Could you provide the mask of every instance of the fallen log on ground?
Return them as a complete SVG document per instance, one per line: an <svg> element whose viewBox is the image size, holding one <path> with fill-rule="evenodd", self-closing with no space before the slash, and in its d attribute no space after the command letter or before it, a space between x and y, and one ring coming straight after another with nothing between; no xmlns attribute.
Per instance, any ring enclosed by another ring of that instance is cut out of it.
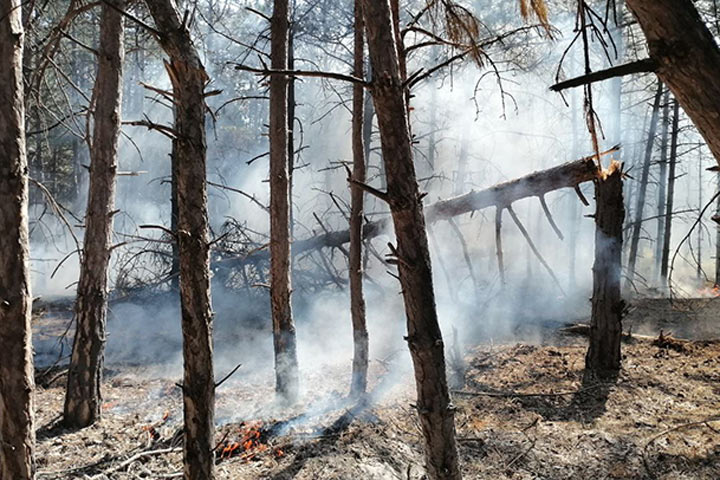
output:
<svg viewBox="0 0 720 480"><path fill-rule="evenodd" d="M599 172L594 155L543 170L481 190L474 191L452 198L436 202L425 207L426 222L433 223L442 220L448 220L460 215L491 207L496 207L502 210L512 205L515 201L530 197L542 198L547 193L564 188L577 188L580 184L593 180ZM350 241L349 229L317 235L306 239L293 242L292 252L295 256L308 251L324 248L338 248ZM215 265L230 268L269 260L269 253L267 248L255 250L244 256L226 258L218 261ZM378 236L389 230L391 225L391 217L365 223L363 230L363 239L367 240ZM601 153L602 156L619 150L619 145Z"/></svg>

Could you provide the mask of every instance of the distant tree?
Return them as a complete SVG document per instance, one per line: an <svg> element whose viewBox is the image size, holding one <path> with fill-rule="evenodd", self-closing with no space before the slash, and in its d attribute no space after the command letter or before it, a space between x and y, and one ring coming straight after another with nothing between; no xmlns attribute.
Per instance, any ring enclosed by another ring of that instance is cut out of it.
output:
<svg viewBox="0 0 720 480"><path fill-rule="evenodd" d="M86 427L100 418L102 398L101 390L106 332L108 269L110 261L114 210L118 147L121 123L122 81L124 52L123 17L118 9L124 8L124 0L107 0L113 4L103 3L98 56L98 68L94 89L93 134L90 153L90 171L89 190L85 220L85 232L75 310L76 329L69 369L64 411L64 423L71 427Z"/></svg>
<svg viewBox="0 0 720 480"><path fill-rule="evenodd" d="M0 479L27 480L34 478L35 468L33 452L35 444L33 398L35 391L31 339L31 298L29 277L28 200L28 169L25 140L23 77L23 49L24 35L20 0L1 0L0 5Z"/></svg>
<svg viewBox="0 0 720 480"><path fill-rule="evenodd" d="M213 373L212 313L210 294L209 241L206 182L205 88L209 79L188 30L187 19L181 22L172 0L146 0L155 24L158 41L169 57L165 65L173 87L174 105L174 132L176 139L174 152L177 171L178 230L174 234L179 247L184 373L183 385L184 421L184 447L183 451L184 475L185 480L212 480L214 476L214 457L213 453L215 385Z"/></svg>

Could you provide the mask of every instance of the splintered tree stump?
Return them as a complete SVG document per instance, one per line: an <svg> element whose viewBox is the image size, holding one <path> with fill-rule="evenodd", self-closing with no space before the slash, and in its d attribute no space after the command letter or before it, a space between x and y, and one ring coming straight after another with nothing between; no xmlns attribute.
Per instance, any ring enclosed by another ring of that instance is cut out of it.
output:
<svg viewBox="0 0 720 480"><path fill-rule="evenodd" d="M599 377L610 376L619 370L621 361L620 350L622 331L621 321L624 303L621 297L621 270L622 232L625 213L623 198L622 165L614 160L608 169L600 172L595 182L596 204L595 221L596 225L595 244L595 259L593 267L593 283L592 312L588 351L586 357L586 372Z"/></svg>

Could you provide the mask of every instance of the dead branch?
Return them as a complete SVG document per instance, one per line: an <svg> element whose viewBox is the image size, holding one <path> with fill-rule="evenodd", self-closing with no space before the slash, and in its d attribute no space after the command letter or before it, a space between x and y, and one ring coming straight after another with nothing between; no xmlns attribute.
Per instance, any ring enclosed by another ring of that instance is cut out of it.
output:
<svg viewBox="0 0 720 480"><path fill-rule="evenodd" d="M556 276L554 272L544 259L532 240L529 234L510 205L507 209L513 220L533 252L540 262L548 272L563 295L565 297L565 292Z"/></svg>
<svg viewBox="0 0 720 480"><path fill-rule="evenodd" d="M549 88L552 91L559 92L569 88L587 85L600 81L636 73L647 73L656 71L657 67L657 63L649 58L636 61L613 67L603 70L594 72L557 83Z"/></svg>
<svg viewBox="0 0 720 480"><path fill-rule="evenodd" d="M549 223L559 238L560 240L564 240L564 236L554 220L545 200L544 195L540 195L539 199L543 210Z"/></svg>

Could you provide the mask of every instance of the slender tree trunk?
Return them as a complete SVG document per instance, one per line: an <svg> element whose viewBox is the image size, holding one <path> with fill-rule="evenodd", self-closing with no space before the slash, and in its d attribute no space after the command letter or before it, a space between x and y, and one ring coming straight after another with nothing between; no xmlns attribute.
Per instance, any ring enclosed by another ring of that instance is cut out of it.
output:
<svg viewBox="0 0 720 480"><path fill-rule="evenodd" d="M24 37L19 0L0 0L0 233L0 331L0 479L31 480L35 476L34 450L35 444L33 399L35 389L32 356L31 331L31 298L29 272L28 205L27 164L25 137L23 74L23 43Z"/></svg>
<svg viewBox="0 0 720 480"><path fill-rule="evenodd" d="M626 0L629 8L635 16L646 37L651 57L658 64L657 75L671 90L683 109L691 119L707 143L716 160L720 163L720 118L717 113L720 109L720 84L717 80L720 76L720 50L713 37L700 15L692 0Z"/></svg>
<svg viewBox="0 0 720 480"><path fill-rule="evenodd" d="M676 175L675 175L677 160L677 153L679 126L679 102L675 100L673 106L673 117L671 131L671 143L669 161L668 182L666 210L663 244L661 267L661 277L665 285L667 285L668 277L669 258L673 209L674 195Z"/></svg>
<svg viewBox="0 0 720 480"><path fill-rule="evenodd" d="M185 480L214 480L214 415L215 385L213 373L212 314L210 292L209 250L206 182L205 89L209 79L191 38L186 24L181 22L171 0L147 0L147 4L160 34L158 40L170 59L164 63L172 84L175 103L174 129L177 136L175 154L177 169L178 228L175 234L179 246L184 372L183 385L184 423L184 441L183 456Z"/></svg>
<svg viewBox="0 0 720 480"><path fill-rule="evenodd" d="M351 185L349 273L354 349L351 389L351 396L360 396L366 392L369 355L369 342L366 321L366 311L363 290L362 248L363 226L364 191L356 185ZM352 139L353 169L351 178L363 184L366 180L364 136L364 88L356 83L353 88ZM357 78L364 78L364 27L361 0L355 0L354 13L354 62L353 75Z"/></svg>
<svg viewBox="0 0 720 480"><path fill-rule="evenodd" d="M699 228L697 228L697 261L696 276L698 280L701 280L703 276L702 261L702 233L703 227L702 220L701 218ZM703 170L702 155L702 151L698 148L698 211L701 211L703 207L703 195L702 174Z"/></svg>
<svg viewBox="0 0 720 480"><path fill-rule="evenodd" d="M458 461L455 437L454 409L451 403L447 384L443 342L436 311L431 267L422 201L415 175L401 67L393 27L393 19L389 1L363 0L363 9L373 73L372 93L377 115L387 182L386 196L392 215L397 243L392 252L396 257L406 312L408 333L407 340L414 366L417 392L417 407L425 440L426 469L430 480L456 480L461 478Z"/></svg>
<svg viewBox="0 0 720 480"><path fill-rule="evenodd" d="M595 183L596 207L595 261L593 267L593 288L591 325L589 346L586 358L586 371L596 376L603 377L611 375L619 370L621 361L620 344L622 331L621 322L624 303L621 297L621 277L622 231L625 212L623 200L622 173L622 165L614 161L607 171L603 171Z"/></svg>
<svg viewBox="0 0 720 480"><path fill-rule="evenodd" d="M86 226L75 310L76 329L68 375L67 388L64 407L64 424L70 427L83 428L100 419L102 398L101 389L106 331L108 269L111 253L118 146L121 124L123 44L123 16L115 9L124 7L124 0L108 0L114 2L114 7L103 5L100 29L100 41L97 73L94 90L95 102L88 199L85 221Z"/></svg>
<svg viewBox="0 0 720 480"><path fill-rule="evenodd" d="M645 152L645 156L639 183L635 212L635 221L633 225L631 243L628 260L628 266L627 270L628 280L628 286L634 282L636 265L642 222L645 201L650 167L657 126L663 86L659 80L653 104L647 143Z"/></svg>
<svg viewBox="0 0 720 480"><path fill-rule="evenodd" d="M660 276L662 253L662 247L664 235L663 231L665 223L664 217L666 198L667 172L667 158L669 127L669 92L664 95L663 104L661 144L661 154L659 163L660 169L658 181L657 220L657 225L655 241L655 281L659 280Z"/></svg>
<svg viewBox="0 0 720 480"><path fill-rule="evenodd" d="M273 75L270 80L270 234L271 277L270 291L273 326L276 376L276 392L281 399L291 403L298 399L299 378L296 348L296 338L291 306L289 202L288 147L288 78L278 75ZM271 67L277 70L286 70L288 58L288 0L275 0L271 25Z"/></svg>

